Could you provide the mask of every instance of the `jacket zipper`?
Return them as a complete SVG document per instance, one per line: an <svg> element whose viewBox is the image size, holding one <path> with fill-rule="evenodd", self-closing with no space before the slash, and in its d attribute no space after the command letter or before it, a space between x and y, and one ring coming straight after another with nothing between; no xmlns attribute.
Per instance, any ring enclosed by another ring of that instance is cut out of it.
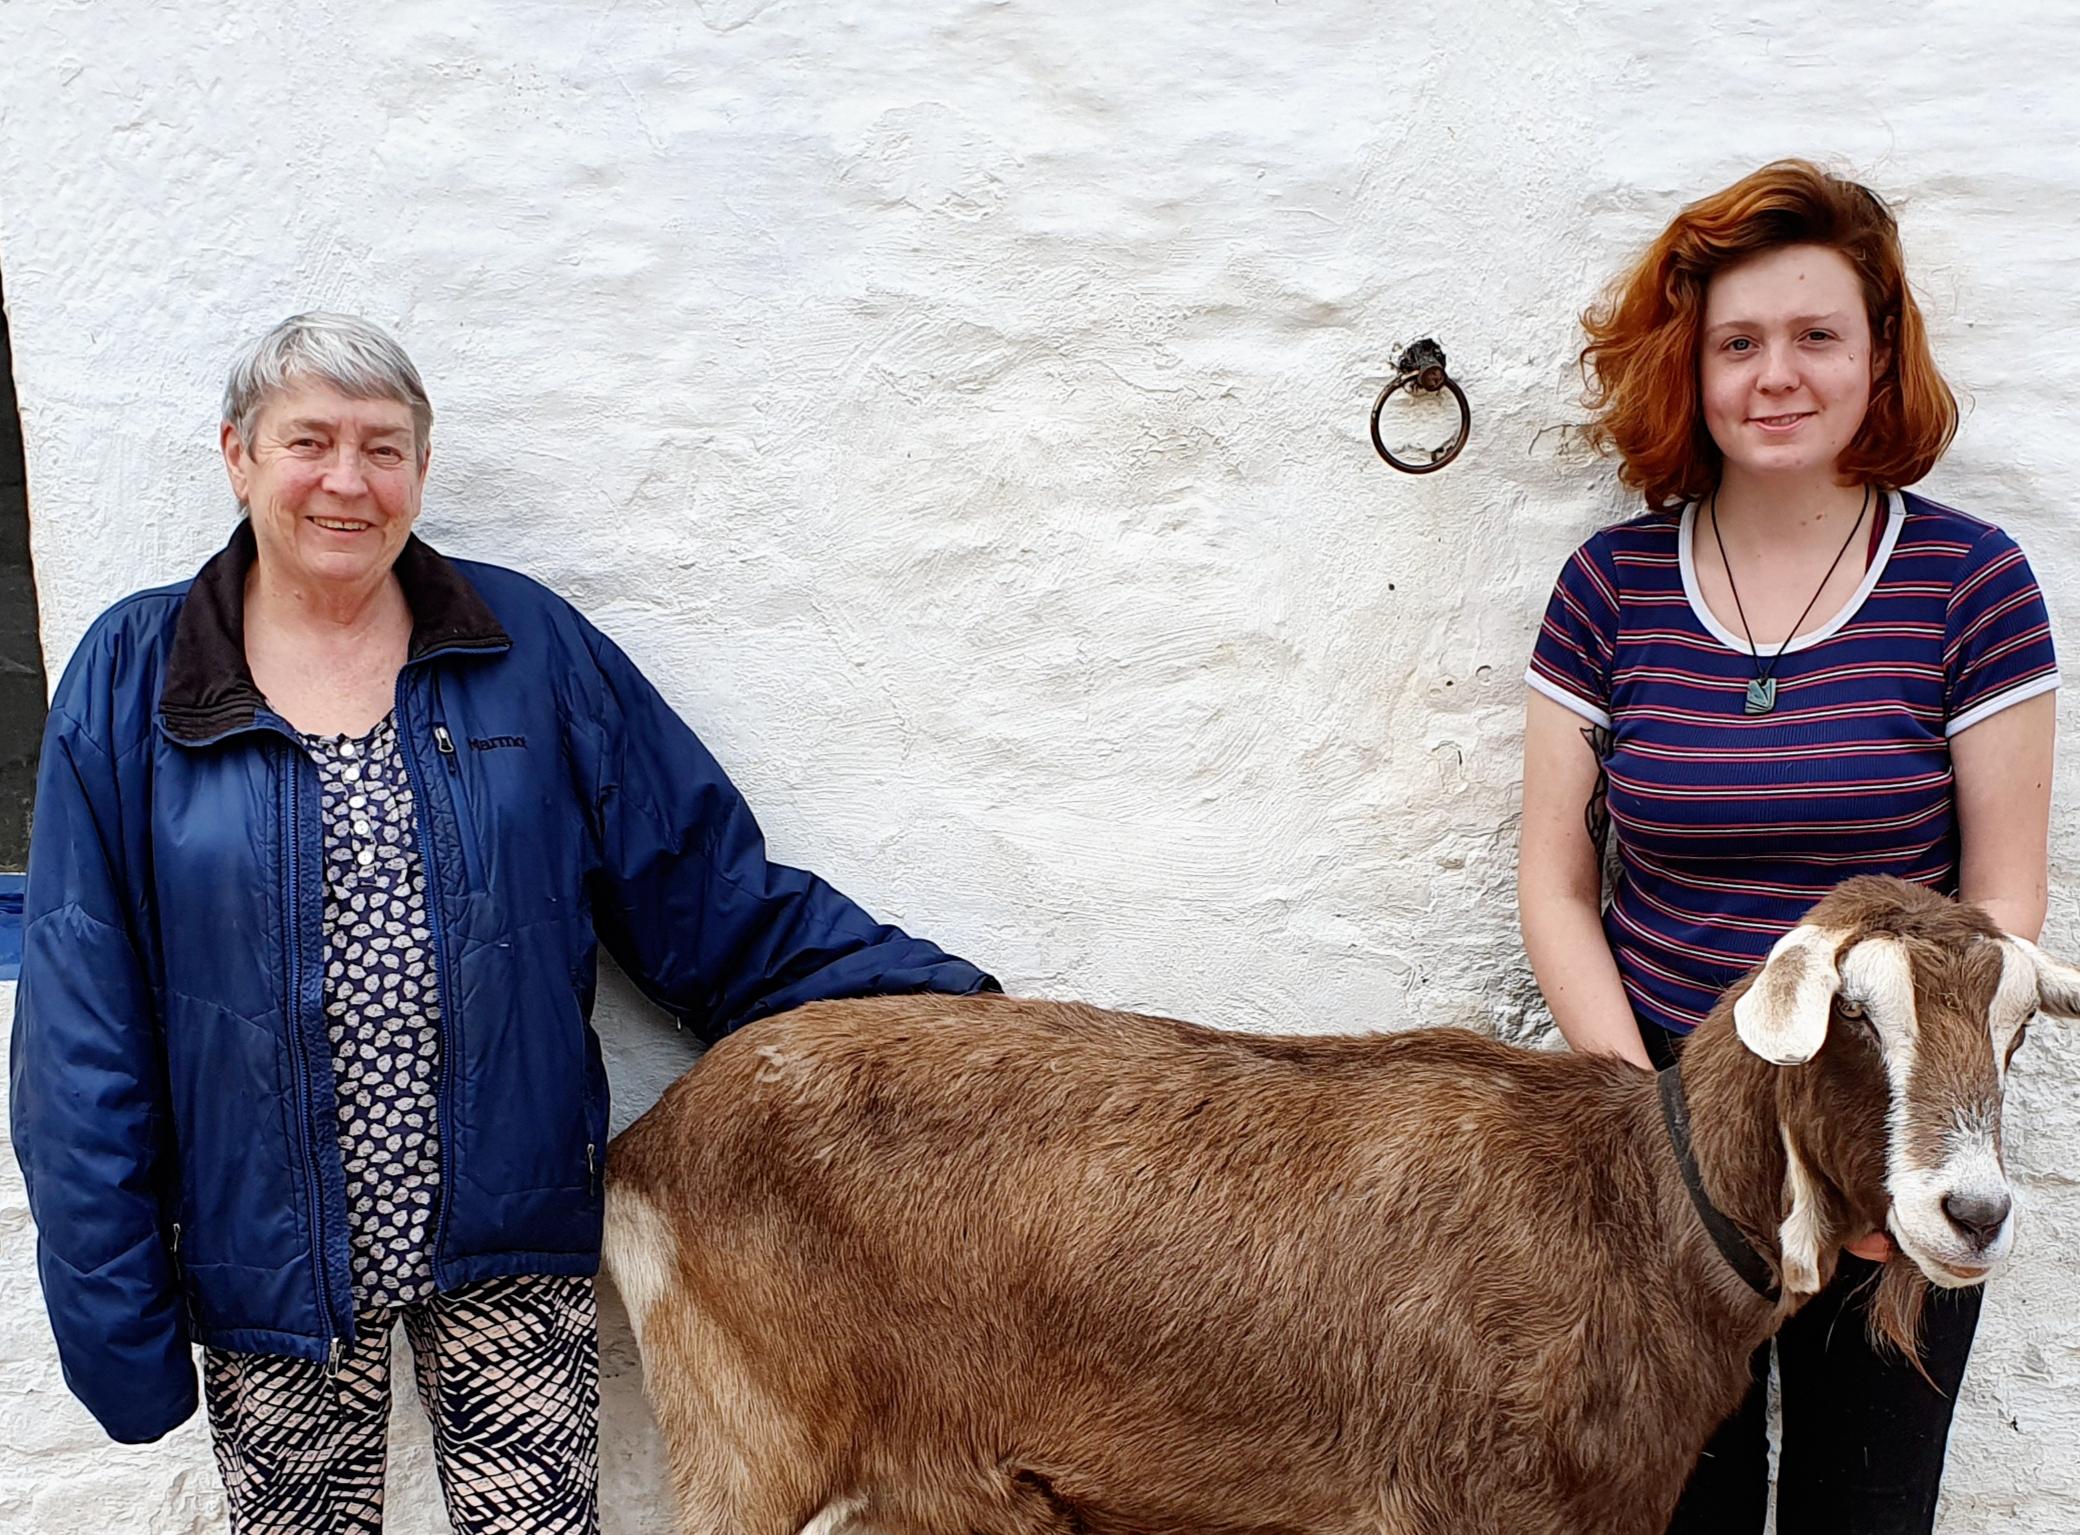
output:
<svg viewBox="0 0 2080 1535"><path fill-rule="evenodd" d="M186 1284L181 1253L182 1224L176 1219L170 1226L170 1258L177 1303L181 1314L188 1324L191 1338L194 1333L194 1318Z"/></svg>
<svg viewBox="0 0 2080 1535"><path fill-rule="evenodd" d="M304 1170L311 1217L314 1266L321 1307L330 1336L327 1362L336 1361L339 1344L324 1237L323 1193L316 1167L316 1154L313 1143L316 1098L315 1076L300 1019L302 976L302 939L299 909L301 852L296 813L298 789L295 756L302 749L291 743L286 758L287 789L283 797L283 831L288 879L286 908L289 938L290 1036L295 1051L303 1097L301 1120L305 1142Z"/></svg>
<svg viewBox="0 0 2080 1535"><path fill-rule="evenodd" d="M453 1131L456 1121L452 1104L453 1056L453 1026L458 1002L449 985L438 864L425 824L430 808L413 732L410 728L405 695L409 664L397 674L394 702L406 769L420 813L414 817L414 834L425 873L427 921L432 948L440 1015L438 1025L437 1139L440 1180L437 1193L433 1256L437 1278L445 1244L454 1181L452 1163ZM444 724L436 722L431 726L435 742L452 772L460 773L454 762L454 746ZM458 836L462 835L458 805Z"/></svg>
<svg viewBox="0 0 2080 1535"><path fill-rule="evenodd" d="M599 1191L596 1143L587 1143L586 1156L588 1175L588 1193L596 1197Z"/></svg>
<svg viewBox="0 0 2080 1535"><path fill-rule="evenodd" d="M476 844L464 798L459 754L455 741L446 724L439 672L430 673L431 715L430 729L438 752L449 774L451 807L455 818L458 848L462 859L462 877L465 888L476 888L480 878L482 859Z"/></svg>

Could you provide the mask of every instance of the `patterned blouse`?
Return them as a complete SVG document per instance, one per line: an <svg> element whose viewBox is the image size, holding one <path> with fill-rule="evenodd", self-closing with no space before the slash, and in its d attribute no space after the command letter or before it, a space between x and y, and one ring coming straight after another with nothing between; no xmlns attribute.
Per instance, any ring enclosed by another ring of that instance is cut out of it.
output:
<svg viewBox="0 0 2080 1535"><path fill-rule="evenodd" d="M1746 698L1757 669L1746 640L1720 622L1700 596L1693 560L1696 512L1648 515L1595 534L1570 560L1557 581L1527 674L1529 686L1609 735L1605 765L1619 868L1603 924L1624 986L1639 1018L1679 1034L1701 1022L1719 993L1755 963L1832 885L1854 874L1890 874L1954 894L1959 872L1950 737L2003 709L2059 686L2045 603L2021 550L2001 529L1913 494L1892 493L1883 538L1856 593L1829 623L1761 655L1780 685L1768 711L1748 713Z"/></svg>
<svg viewBox="0 0 2080 1535"><path fill-rule="evenodd" d="M325 1006L338 1100L339 1141L344 1165L354 1292L362 1306L409 1304L433 1294L433 1226L440 1171L436 1118L440 1013L411 788L392 716L363 738L302 736L321 778L325 857Z"/></svg>

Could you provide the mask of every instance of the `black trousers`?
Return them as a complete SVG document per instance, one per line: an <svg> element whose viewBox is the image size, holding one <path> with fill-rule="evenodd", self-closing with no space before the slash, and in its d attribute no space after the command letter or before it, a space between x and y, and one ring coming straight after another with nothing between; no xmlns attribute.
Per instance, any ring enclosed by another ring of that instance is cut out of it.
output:
<svg viewBox="0 0 2080 1535"><path fill-rule="evenodd" d="M1879 1266L1845 1254L1834 1281L1796 1314L1774 1340L1782 1401L1782 1432L1777 1491L1777 1535L1928 1535L1932 1530L1950 1423L1978 1321L1982 1289L1932 1290L1924 1318L1924 1362L1933 1386L1899 1355L1879 1351L1869 1341L1865 1304L1874 1290ZM1753 1385L1744 1401L1707 1444L1678 1505L1668 1535L1761 1535L1768 1501L1767 1382L1772 1345L1763 1346L1752 1360ZM1648 1050L1661 1066L1674 1058L1669 1035L1645 1025Z"/></svg>

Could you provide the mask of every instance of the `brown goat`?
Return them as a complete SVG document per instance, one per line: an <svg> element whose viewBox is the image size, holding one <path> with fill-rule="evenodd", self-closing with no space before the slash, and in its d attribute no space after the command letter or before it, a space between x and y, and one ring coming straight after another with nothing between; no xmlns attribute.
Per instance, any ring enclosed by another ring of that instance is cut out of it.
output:
<svg viewBox="0 0 2080 1535"><path fill-rule="evenodd" d="M1681 1066L1704 1188L1783 1281L1774 1305L1737 1278L1690 1203L1650 1076L1620 1061L1512 1048L1462 1030L1271 1038L1060 1003L919 996L814 1004L726 1039L612 1146L606 1256L633 1318L686 1529L716 1535L1040 1535L1260 1535L1298 1531L1420 1535L1659 1535L1699 1448L1744 1392L1749 1355L1833 1271L1840 1241L1888 1224L1903 1251L1886 1285L1917 1308L1923 1283L1975 1283L2012 1245L1998 1120L2007 1059L2034 1012L2080 1013L2080 972L2001 934L1979 913L1893 881L1855 880L1828 897L1692 1039Z"/></svg>

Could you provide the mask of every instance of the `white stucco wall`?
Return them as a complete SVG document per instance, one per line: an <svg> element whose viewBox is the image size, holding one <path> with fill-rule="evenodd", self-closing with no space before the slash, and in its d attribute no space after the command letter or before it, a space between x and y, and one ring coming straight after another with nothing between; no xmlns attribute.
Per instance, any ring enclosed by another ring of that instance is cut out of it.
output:
<svg viewBox="0 0 2080 1535"><path fill-rule="evenodd" d="M2080 33L2058 0L1922 5L1758 1L1726 13L1676 0L1387 7L1364 0L981 3L632 0L613 6L438 0L395 8L0 2L0 247L28 445L38 585L52 675L106 602L193 569L232 517L214 447L216 391L234 345L294 308L344 307L395 328L420 362L440 412L423 532L443 550L517 564L566 593L630 649L738 777L784 856L1031 991L1267 1029L1463 1024L1525 1036L1538 1022L1511 909L1522 664L1549 581L1573 544L1623 509L1608 471L1570 447L1576 312L1679 202L1783 152L1835 157L1895 197L1941 359L1972 409L1930 492L2006 524L2030 550L2070 650L2080 645L2080 552L2067 490L2080 475L2080 379L2068 323L2080 277ZM1942 1528L1951 1535L2080 1529L2080 1198L2072 1039L2042 1030L2017 1069L2009 1153L2031 1205L2021 1255L1993 1289L1955 1434ZM0 1167L0 1529L50 1532L214 1529L221 1507L199 1425L148 1449L110 1450L59 1384L31 1273L32 1238L11 1160ZM1441 340L1476 409L1473 446L1442 474L1404 479L1373 458L1364 416L1391 357L1419 334ZM609 1324L604 1496L611 1535L664 1529L668 1515L624 1327ZM620 988L602 1006L624 1122L685 1062L684 1048ZM2051 946L2080 950L2080 750L2059 768ZM441 1529L417 1410L400 1415L392 1529Z"/></svg>

